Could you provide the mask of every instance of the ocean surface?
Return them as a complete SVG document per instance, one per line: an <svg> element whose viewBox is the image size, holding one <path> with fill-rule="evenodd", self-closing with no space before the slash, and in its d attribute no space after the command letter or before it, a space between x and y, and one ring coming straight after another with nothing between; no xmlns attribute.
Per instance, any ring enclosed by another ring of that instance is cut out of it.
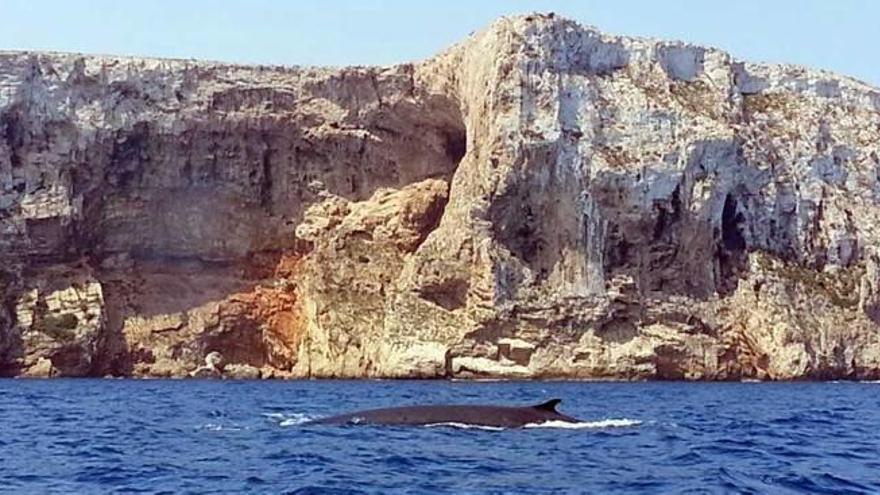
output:
<svg viewBox="0 0 880 495"><path fill-rule="evenodd" d="M880 493L880 383L622 383L383 381L261 381L0 380L0 493L273 493L716 493ZM541 427L511 430L447 427L308 426L303 421L358 409L421 403L530 404L561 397L560 411L584 420L567 428Z"/></svg>

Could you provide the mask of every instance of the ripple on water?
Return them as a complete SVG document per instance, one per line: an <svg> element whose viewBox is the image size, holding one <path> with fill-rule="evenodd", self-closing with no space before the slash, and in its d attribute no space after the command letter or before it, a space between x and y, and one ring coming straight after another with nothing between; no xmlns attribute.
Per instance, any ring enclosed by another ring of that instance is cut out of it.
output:
<svg viewBox="0 0 880 495"><path fill-rule="evenodd" d="M745 384L505 382L252 382L248 383L85 381L0 382L0 485L14 493L201 492L228 493L401 493L542 493L607 492L879 493L880 485L874 474L880 470L880 438L873 415L880 407L880 397L861 384ZM528 404L548 397L561 397L563 412L586 420L578 424L553 424L517 430L491 431L463 428L303 427L303 422L351 410L415 402Z"/></svg>

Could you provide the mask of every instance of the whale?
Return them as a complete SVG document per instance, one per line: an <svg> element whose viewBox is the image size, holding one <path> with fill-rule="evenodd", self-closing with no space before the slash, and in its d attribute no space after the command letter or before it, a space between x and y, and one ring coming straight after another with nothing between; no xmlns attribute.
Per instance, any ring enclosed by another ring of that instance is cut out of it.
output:
<svg viewBox="0 0 880 495"><path fill-rule="evenodd" d="M579 423L577 419L560 413L556 409L562 399L552 399L539 404L519 407L484 405L420 405L364 410L310 421L306 424L327 425L378 425L401 426L450 425L468 425L486 427L513 428L521 428L528 425L559 421L569 423Z"/></svg>

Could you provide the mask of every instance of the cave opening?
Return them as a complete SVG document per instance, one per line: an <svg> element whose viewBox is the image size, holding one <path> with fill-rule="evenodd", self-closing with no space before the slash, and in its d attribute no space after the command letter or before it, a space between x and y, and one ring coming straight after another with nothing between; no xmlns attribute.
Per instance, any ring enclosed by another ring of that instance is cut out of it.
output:
<svg viewBox="0 0 880 495"><path fill-rule="evenodd" d="M670 229L681 220L681 211L680 186L676 186L670 198L669 205L656 205L655 208L658 212L652 235L652 241L658 241L665 237L669 238L671 234Z"/></svg>
<svg viewBox="0 0 880 495"><path fill-rule="evenodd" d="M21 151L25 143L26 130L24 126L23 119L17 107L14 107L0 115L0 137L6 144L9 151L10 158L10 163L14 168L22 166L22 160Z"/></svg>
<svg viewBox="0 0 880 495"><path fill-rule="evenodd" d="M744 220L744 216L739 210L737 200L729 193L725 200L722 212L722 243L725 250L733 252L745 250L746 242L741 230L741 225Z"/></svg>
<svg viewBox="0 0 880 495"><path fill-rule="evenodd" d="M717 288L718 293L722 295L728 295L736 289L736 278L745 268L747 242L742 231L745 218L736 199L732 194L728 194L725 199L721 217L721 237L717 252L717 256L719 274Z"/></svg>
<svg viewBox="0 0 880 495"><path fill-rule="evenodd" d="M447 158L457 167L458 164L466 154L467 148L467 143L466 132L463 126L459 128L454 128L446 132L445 137L445 149Z"/></svg>

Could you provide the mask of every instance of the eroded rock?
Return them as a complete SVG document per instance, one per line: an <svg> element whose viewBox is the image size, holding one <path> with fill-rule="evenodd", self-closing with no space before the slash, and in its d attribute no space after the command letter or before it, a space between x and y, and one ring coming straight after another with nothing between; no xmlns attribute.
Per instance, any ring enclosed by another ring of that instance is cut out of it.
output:
<svg viewBox="0 0 880 495"><path fill-rule="evenodd" d="M426 62L381 68L316 69L238 66L200 62L32 53L0 53L0 343L0 374L186 376L194 373L254 377L436 377L467 376L700 379L877 378L880 374L880 281L876 248L880 243L880 90L821 70L738 62L722 51L690 45L608 35L554 15L503 18ZM225 371L203 364L212 351L223 353Z"/></svg>

